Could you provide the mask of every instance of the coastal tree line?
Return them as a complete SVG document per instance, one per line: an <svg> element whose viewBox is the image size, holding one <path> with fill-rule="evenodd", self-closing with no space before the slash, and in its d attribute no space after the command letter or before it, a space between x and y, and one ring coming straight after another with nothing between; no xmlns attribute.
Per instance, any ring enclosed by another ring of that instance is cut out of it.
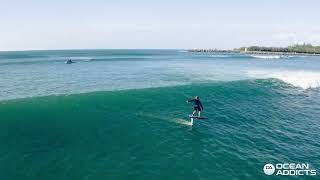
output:
<svg viewBox="0 0 320 180"><path fill-rule="evenodd" d="M295 45L286 47L268 47L258 46L242 47L238 49L241 51L245 51L245 50L249 51L253 51L270 52L276 52L293 53L303 53L316 54L320 54L320 46L314 46L310 44L304 44L300 45L299 44Z"/></svg>

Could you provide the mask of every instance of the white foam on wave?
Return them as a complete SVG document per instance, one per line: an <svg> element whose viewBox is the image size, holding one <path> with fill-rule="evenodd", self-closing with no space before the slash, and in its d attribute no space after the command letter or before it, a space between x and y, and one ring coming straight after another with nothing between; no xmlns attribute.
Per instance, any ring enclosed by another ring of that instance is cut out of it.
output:
<svg viewBox="0 0 320 180"><path fill-rule="evenodd" d="M250 77L259 78L275 78L283 81L294 86L299 87L305 89L313 88L317 88L320 87L320 72L313 71L295 70L284 70L286 71L280 70L257 70L255 71L249 71L248 74Z"/></svg>
<svg viewBox="0 0 320 180"><path fill-rule="evenodd" d="M250 56L256 58L261 59L279 59L282 57L279 55L252 55Z"/></svg>
<svg viewBox="0 0 320 180"><path fill-rule="evenodd" d="M138 114L137 112L137 115L149 118L157 119L170 122L183 125L187 125L190 126L191 124L190 120L187 120L179 118L178 119L176 118L172 118L165 116L161 116L148 113L139 112Z"/></svg>
<svg viewBox="0 0 320 180"><path fill-rule="evenodd" d="M174 122L178 124L186 125L191 126L191 122L183 119L175 119L171 121Z"/></svg>
<svg viewBox="0 0 320 180"><path fill-rule="evenodd" d="M70 57L70 59L80 61L90 61L94 58L92 57L81 57L73 56L75 57Z"/></svg>
<svg viewBox="0 0 320 180"><path fill-rule="evenodd" d="M219 58L228 58L232 56L228 55L210 55L210 57Z"/></svg>

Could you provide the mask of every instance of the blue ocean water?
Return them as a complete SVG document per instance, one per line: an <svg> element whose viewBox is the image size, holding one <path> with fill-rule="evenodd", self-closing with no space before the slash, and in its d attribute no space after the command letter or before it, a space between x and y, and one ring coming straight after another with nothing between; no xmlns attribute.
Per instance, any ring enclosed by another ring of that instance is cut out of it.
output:
<svg viewBox="0 0 320 180"><path fill-rule="evenodd" d="M320 145L319 135L320 103L320 57L252 56L241 54L192 53L181 50L61 50L51 51L0 52L0 138L2 145L0 151L0 179L268 179L277 177L264 175L263 166L267 163L308 163L315 169L319 169ZM189 126L188 114L192 112L192 105L184 102L196 95L200 96L205 108L203 114L210 119L196 121L193 127ZM64 62L70 58L76 63L70 64ZM302 179L306 177L293 176L287 178Z"/></svg>
<svg viewBox="0 0 320 180"><path fill-rule="evenodd" d="M17 98L63 94L70 94L95 91L131 89L166 86L179 85L194 83L218 81L232 81L248 79L259 79L276 78L292 85L306 89L310 87L316 88L320 85L319 75L320 64L319 57L288 57L271 59L262 57L258 58L239 54L211 54L189 53L184 51L174 50L67 50L63 51L36 51L14 52L0 52L0 74L1 78L0 83L1 90L0 99L13 99ZM70 58L76 63L66 66L65 61Z"/></svg>

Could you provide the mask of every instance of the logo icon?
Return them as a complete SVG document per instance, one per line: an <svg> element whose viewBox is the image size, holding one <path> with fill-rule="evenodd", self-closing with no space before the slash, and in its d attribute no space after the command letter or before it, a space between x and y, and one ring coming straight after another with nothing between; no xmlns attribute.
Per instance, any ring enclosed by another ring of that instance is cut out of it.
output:
<svg viewBox="0 0 320 180"><path fill-rule="evenodd" d="M275 169L274 165L270 164L266 164L264 167L264 172L266 175L270 175L274 174L275 170Z"/></svg>

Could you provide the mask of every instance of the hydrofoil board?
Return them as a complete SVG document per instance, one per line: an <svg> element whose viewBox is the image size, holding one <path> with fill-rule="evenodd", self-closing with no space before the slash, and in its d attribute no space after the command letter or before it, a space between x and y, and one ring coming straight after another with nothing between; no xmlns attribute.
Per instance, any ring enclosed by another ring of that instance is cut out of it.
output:
<svg viewBox="0 0 320 180"><path fill-rule="evenodd" d="M208 117L201 117L189 115L189 118L198 119L208 119Z"/></svg>

